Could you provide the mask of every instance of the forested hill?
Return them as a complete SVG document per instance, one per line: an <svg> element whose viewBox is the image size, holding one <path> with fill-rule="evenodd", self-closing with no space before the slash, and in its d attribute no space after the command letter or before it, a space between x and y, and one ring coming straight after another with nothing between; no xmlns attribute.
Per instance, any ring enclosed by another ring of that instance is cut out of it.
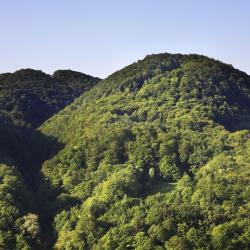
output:
<svg viewBox="0 0 250 250"><path fill-rule="evenodd" d="M38 221L39 208L37 203L36 194L36 177L39 173L41 162L54 153L56 142L52 137L47 137L34 129L48 118L70 103L84 92L88 90L96 84L100 79L81 73L68 70L58 70L51 76L40 71L31 69L23 69L12 73L5 73L0 75L0 249L33 249L37 249L42 247L39 239L40 228ZM53 149L49 147L53 144ZM33 232L30 234L31 227Z"/></svg>
<svg viewBox="0 0 250 250"><path fill-rule="evenodd" d="M29 127L36 128L48 118L73 101L77 97L81 95L84 91L88 90L96 84L100 79L78 72L67 70L58 70L51 76L42 72L42 71L30 69L23 69L12 73L5 73L0 75L0 119L1 123L5 123L12 124L16 126Z"/></svg>
<svg viewBox="0 0 250 250"><path fill-rule="evenodd" d="M40 129L43 134L56 137L59 142L65 145L61 151L42 165L42 174L46 182L41 181L40 198L46 215L50 214L53 221L55 249L249 249L250 238L249 201L250 147L249 135L250 107L250 76L230 66L204 56L161 54L149 56L113 74L85 93L72 104L44 123Z"/></svg>
<svg viewBox="0 0 250 250"><path fill-rule="evenodd" d="M0 165L0 195L0 244L3 249L122 249L154 250L225 249L250 249L250 187L250 76L224 63L204 56L173 54L165 54L151 55L118 71L101 81L84 93L72 103L51 117L36 130L36 145L41 145L38 151L34 150L33 157L28 162L21 175L13 165L7 163ZM80 74L61 71L56 71L52 79L59 82L71 82L72 88L79 89L77 80ZM27 149L22 147L16 151L24 155L32 147L26 145ZM35 158L39 158L39 166L29 168ZM35 187L28 185L30 170ZM8 143L7 154L11 147Z"/></svg>

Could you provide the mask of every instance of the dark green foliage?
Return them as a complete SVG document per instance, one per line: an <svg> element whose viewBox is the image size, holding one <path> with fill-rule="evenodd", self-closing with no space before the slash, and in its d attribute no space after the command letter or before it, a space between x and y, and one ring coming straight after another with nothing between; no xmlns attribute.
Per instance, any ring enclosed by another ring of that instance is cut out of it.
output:
<svg viewBox="0 0 250 250"><path fill-rule="evenodd" d="M58 70L54 72L52 77L53 77L54 80L58 80L62 82L62 84L65 83L67 83L70 88L74 90L75 94L78 95L89 89L95 85L100 80L99 78L95 78L89 75L83 74L83 73L70 70Z"/></svg>
<svg viewBox="0 0 250 250"><path fill-rule="evenodd" d="M8 73L0 75L0 162L2 170L0 174L0 178L3 182L1 185L0 211L0 228L0 249L36 249L40 248L40 238L41 232L37 214L40 210L36 195L37 181L38 175L42 161L50 157L57 152L61 146L57 144L56 139L50 138L43 135L34 129L52 115L74 100L78 96L89 89L97 83L99 79L81 73L70 71L57 71L53 77L47 75L40 71L27 69L20 70L12 74ZM56 76L61 77L61 79L56 79Z"/></svg>
<svg viewBox="0 0 250 250"><path fill-rule="evenodd" d="M220 62L196 55L187 56L163 54L150 56L115 73L101 82L41 127L42 133L55 137L66 146L55 156L43 164L42 172L49 182L41 186L41 192L52 198L49 208L54 218L54 228L57 234L55 249L238 249L247 249L249 245L249 192L247 188L249 177L249 151L249 130L236 131L241 128L249 129L248 121L250 113L250 80L249 76ZM69 201L67 205L59 202L65 196Z"/></svg>
<svg viewBox="0 0 250 250"><path fill-rule="evenodd" d="M17 126L34 127L38 126L52 115L74 100L77 97L85 91L89 89L97 83L99 79L78 72L59 70L54 73L53 77L37 70L27 69L23 69L11 74L9 73L0 75L0 122L11 123Z"/></svg>
<svg viewBox="0 0 250 250"><path fill-rule="evenodd" d="M86 92L71 104L48 120L38 130L36 136L32 135L31 145L36 145L33 150L35 158L40 157L33 166L42 165L40 174L36 167L36 198L40 219L40 224L30 206L27 211L17 214L15 218L21 218L24 225L16 233L11 228L11 247L15 246L15 237L22 237L18 246L39 247L39 237L49 242L46 248L65 249L157 249L250 249L250 241L249 194L250 166L250 135L249 131L250 111L250 77L229 65L198 55L161 54L149 56L113 74ZM68 82L77 89L81 74L69 71L57 71L52 78L59 82ZM9 152L10 144L4 144L4 155L14 157ZM28 182L28 175L23 174ZM27 151L32 152L29 145ZM45 144L50 148L45 150Z"/></svg>
<svg viewBox="0 0 250 250"><path fill-rule="evenodd" d="M38 219L38 215L29 213L32 208L34 208L31 202L31 198L26 189L22 178L14 166L9 166L4 164L0 164L0 249L30 249L30 247L37 250L40 246L39 235L40 231Z"/></svg>

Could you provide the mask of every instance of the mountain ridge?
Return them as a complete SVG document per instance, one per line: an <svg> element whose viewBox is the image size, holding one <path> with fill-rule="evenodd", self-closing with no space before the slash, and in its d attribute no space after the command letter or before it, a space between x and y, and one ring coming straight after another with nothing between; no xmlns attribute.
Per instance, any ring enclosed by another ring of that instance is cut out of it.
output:
<svg viewBox="0 0 250 250"><path fill-rule="evenodd" d="M27 69L23 69L10 73L1 74L0 79L1 97L0 101L1 119L18 126L37 127L50 116L57 112L72 101L82 93L96 84L100 79L82 73L71 71L63 70L55 72L55 76L51 76L39 70ZM58 79L56 77L58 72L65 75ZM77 74L77 78L74 79L73 75Z"/></svg>
<svg viewBox="0 0 250 250"><path fill-rule="evenodd" d="M205 204L209 203L209 193L205 190L210 188L215 198L219 194L215 187L222 187L224 182L240 193L244 188L240 183L246 183L248 172L248 161L236 163L236 159L248 154L250 82L249 76L231 66L203 56L194 55L188 56L163 54L150 56L128 66L106 78L80 97L73 103L44 123L39 129L43 134L55 136L65 147L50 160L45 162L42 167L42 173L49 181L49 187L43 187L54 200L50 205L54 208L54 226L57 236L54 248L65 249L71 245L79 248L84 246L90 249L117 249L120 245L122 249L166 249L193 249L208 248L221 249L231 244L233 250L248 245L246 236L233 232L235 244L227 238L219 240L224 231L229 232L238 222L241 232L247 232L248 220L246 216L247 206L243 198L239 203L233 202L226 189L221 195L224 205L214 199L208 210L199 201L204 194ZM219 176L214 181L214 188L202 184L212 173L209 166L213 169L217 167L221 172L225 168L229 175L234 175L237 180L234 185ZM216 216L216 209L223 210L226 203L244 207L242 216L244 224L234 211L234 223L230 216L224 218L223 211ZM221 219L226 224L221 224L216 220L206 221L210 214ZM191 220L189 216L200 218L200 222ZM238 166L238 170L230 170L232 165ZM187 197L182 197L182 193L187 192ZM148 216L153 216L153 221L149 221ZM194 214L186 214L185 209ZM175 197L181 204L175 202ZM173 206L166 200L171 200ZM166 217L172 217L171 222ZM246 177L237 178L237 175ZM220 165L225 160L225 165Z"/></svg>
<svg viewBox="0 0 250 250"><path fill-rule="evenodd" d="M39 159L32 178L36 187L34 198L36 209L23 209L25 201L15 204L15 198L20 195L6 189L0 198L1 203L10 192L14 196L14 201L8 200L12 206L10 211L16 211L10 221L8 234L4 227L0 228L2 235L0 242L4 247L35 249L156 249L248 249L250 242L249 232L250 224L249 215L250 133L250 76L222 62L204 56L163 53L148 56L116 72L105 79L100 81L64 108L40 125L34 138L39 150L33 156ZM7 177L0 185L12 185L7 176L18 176L14 171L9 171L10 167L3 165L0 169ZM65 77L71 71L55 72L58 81ZM69 78L74 80L78 78L78 71ZM31 170L25 170L27 179Z"/></svg>

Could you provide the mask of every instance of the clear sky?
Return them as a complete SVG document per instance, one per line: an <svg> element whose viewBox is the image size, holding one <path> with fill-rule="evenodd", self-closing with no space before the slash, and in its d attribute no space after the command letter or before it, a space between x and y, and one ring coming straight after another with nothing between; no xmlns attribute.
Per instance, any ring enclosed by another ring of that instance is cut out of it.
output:
<svg viewBox="0 0 250 250"><path fill-rule="evenodd" d="M40 69L50 74L57 69L71 69L101 77L106 77L111 73L149 54L165 52L176 53L192 53L203 54L223 61L232 64L237 68L250 74L250 0L122 0L11 0L0 0L0 72L12 72L21 68L31 68Z"/></svg>

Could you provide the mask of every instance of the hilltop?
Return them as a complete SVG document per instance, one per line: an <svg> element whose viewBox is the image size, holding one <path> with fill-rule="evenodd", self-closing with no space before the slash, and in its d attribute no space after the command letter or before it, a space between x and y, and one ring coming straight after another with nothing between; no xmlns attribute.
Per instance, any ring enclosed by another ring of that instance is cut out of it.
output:
<svg viewBox="0 0 250 250"><path fill-rule="evenodd" d="M44 121L38 128L30 146L16 150L22 155L36 145L31 160L35 166L30 174L30 161L26 161L27 169L6 164L1 166L4 177L0 186L5 192L1 197L3 211L8 211L0 215L3 221L0 227L1 235L0 242L5 248L32 249L138 249L244 249L250 248L249 191L250 159L250 76L232 66L207 57L194 55L166 54L150 55L116 72L92 86L71 103ZM58 83L69 82L71 89L79 89L78 80L81 74L68 71L57 71L51 78ZM8 221L3 220L11 213ZM26 200L32 200L32 204L28 204ZM32 176L32 183L28 177Z"/></svg>
<svg viewBox="0 0 250 250"><path fill-rule="evenodd" d="M79 98L73 103L44 123L40 129L43 134L54 137L65 146L60 152L42 165L42 173L47 183L41 186L41 196L45 206L45 211L52 213L54 229L56 233L55 248L62 249L128 249L224 249L230 246L230 249L247 249L249 242L247 231L249 227L248 209L249 199L247 186L249 175L249 150L250 78L247 74L219 61L198 55L160 54L149 56L109 76ZM48 195L50 200L46 202Z"/></svg>
<svg viewBox="0 0 250 250"><path fill-rule="evenodd" d="M0 119L1 123L12 124L16 126L29 127L35 128L42 124L48 118L70 103L84 92L94 86L100 79L78 72L67 70L59 70L54 72L53 76L43 73L42 71L30 69L23 69L12 73L8 73L0 74Z"/></svg>

